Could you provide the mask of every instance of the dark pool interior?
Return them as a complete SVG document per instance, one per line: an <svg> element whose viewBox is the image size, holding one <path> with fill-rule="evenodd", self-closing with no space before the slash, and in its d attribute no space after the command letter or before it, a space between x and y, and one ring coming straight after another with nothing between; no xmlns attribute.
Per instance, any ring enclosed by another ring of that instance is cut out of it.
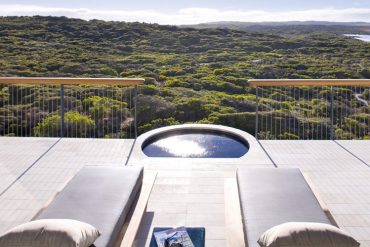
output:
<svg viewBox="0 0 370 247"><path fill-rule="evenodd" d="M239 158L248 152L248 144L236 136L223 132L203 130L178 130L174 131L170 131L167 133L157 135L144 142L142 149L145 154L150 157L167 157L190 158Z"/></svg>

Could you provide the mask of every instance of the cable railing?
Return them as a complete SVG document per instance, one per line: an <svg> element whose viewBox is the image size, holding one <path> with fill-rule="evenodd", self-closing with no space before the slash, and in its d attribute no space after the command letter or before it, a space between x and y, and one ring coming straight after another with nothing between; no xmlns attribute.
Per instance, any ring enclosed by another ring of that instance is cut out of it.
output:
<svg viewBox="0 0 370 247"><path fill-rule="evenodd" d="M0 77L0 136L39 137L69 137L92 138L137 138L137 86L143 83L145 79L133 78L42 78ZM325 79L311 80L273 79L271 80L249 80L248 82L256 96L255 136L260 139L304 139L319 140L342 139L370 139L370 79L362 79L345 80L339 79Z"/></svg>
<svg viewBox="0 0 370 247"><path fill-rule="evenodd" d="M39 137L65 137L88 138L137 138L136 111L137 86L143 83L145 79L135 78L48 78L0 77L0 136Z"/></svg>
<svg viewBox="0 0 370 247"><path fill-rule="evenodd" d="M284 139L323 140L346 139L370 139L370 79L320 79L316 80L308 79L289 79L279 80L272 79L270 80L249 80L248 84L254 88L256 96L256 105L255 136L259 139Z"/></svg>

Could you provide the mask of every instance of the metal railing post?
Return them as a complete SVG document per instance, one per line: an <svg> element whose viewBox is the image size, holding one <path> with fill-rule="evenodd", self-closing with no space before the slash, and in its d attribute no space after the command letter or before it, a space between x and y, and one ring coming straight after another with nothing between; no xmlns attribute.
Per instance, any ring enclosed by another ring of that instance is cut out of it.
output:
<svg viewBox="0 0 370 247"><path fill-rule="evenodd" d="M137 137L137 85L135 85L134 90L134 126L135 136L135 140Z"/></svg>
<svg viewBox="0 0 370 247"><path fill-rule="evenodd" d="M61 127L60 131L61 137L64 137L64 117L65 113L64 104L64 86L65 85L61 84L60 89L60 102L61 106L60 109L61 121L60 125Z"/></svg>
<svg viewBox="0 0 370 247"><path fill-rule="evenodd" d="M333 105L334 97L333 86L331 86L330 93L330 140L334 140L334 110Z"/></svg>
<svg viewBox="0 0 370 247"><path fill-rule="evenodd" d="M256 105L255 120L255 138L258 139L258 121L259 105L258 89L258 87L256 87Z"/></svg>

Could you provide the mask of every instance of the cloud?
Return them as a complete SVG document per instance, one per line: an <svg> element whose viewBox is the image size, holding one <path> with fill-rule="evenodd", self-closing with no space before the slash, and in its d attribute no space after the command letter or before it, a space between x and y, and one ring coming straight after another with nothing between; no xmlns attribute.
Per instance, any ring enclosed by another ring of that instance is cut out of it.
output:
<svg viewBox="0 0 370 247"><path fill-rule="evenodd" d="M370 8L351 8L341 9L331 8L293 11L283 11L279 12L256 10L223 10L207 8L187 8L176 11L172 11L168 13L155 10L138 10L134 11L124 10L98 10L83 8L57 8L31 5L9 4L0 4L0 16L31 16L35 15L50 16L64 16L74 18L79 18L87 20L95 19L119 21L136 21L152 23L167 24L193 24L209 22L226 21L258 22L263 21L331 21L350 22L355 21L370 22Z"/></svg>

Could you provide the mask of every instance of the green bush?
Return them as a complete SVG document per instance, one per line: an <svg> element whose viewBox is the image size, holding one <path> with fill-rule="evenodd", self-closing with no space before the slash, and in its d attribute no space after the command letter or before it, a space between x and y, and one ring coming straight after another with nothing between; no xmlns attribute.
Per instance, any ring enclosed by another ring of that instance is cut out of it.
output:
<svg viewBox="0 0 370 247"><path fill-rule="evenodd" d="M94 130L95 124L93 120L86 116L84 116L77 112L66 112L64 118L64 127L65 125L64 134L65 137L90 137L93 130ZM61 135L61 119L60 115L51 115L40 122L34 129L35 136L42 137L53 137Z"/></svg>

